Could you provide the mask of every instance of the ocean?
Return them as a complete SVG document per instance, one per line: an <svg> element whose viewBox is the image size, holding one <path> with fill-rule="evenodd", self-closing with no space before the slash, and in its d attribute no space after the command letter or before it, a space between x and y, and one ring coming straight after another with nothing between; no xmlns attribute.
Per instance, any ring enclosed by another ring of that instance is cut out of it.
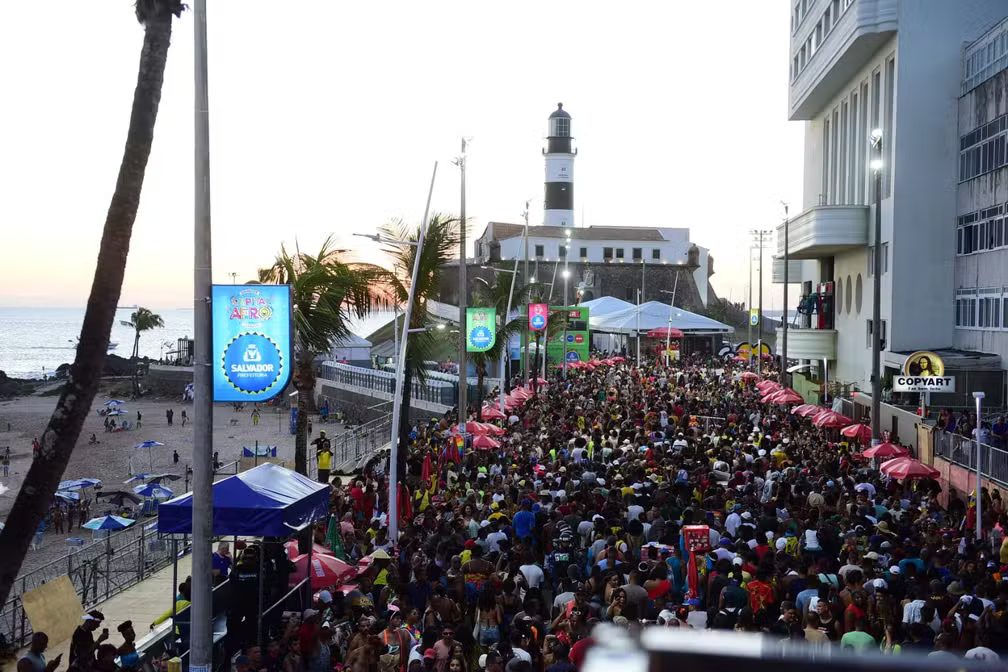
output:
<svg viewBox="0 0 1008 672"><path fill-rule="evenodd" d="M84 308L0 308L0 370L13 378L39 379L55 370L60 364L73 362L76 344L85 312ZM193 311L189 309L152 309L164 319L165 327L142 333L139 345L139 354L156 360L175 348L177 339L194 336ZM128 358L132 350L134 332L131 328L121 325L119 321L129 321L133 308L123 308L117 311L110 338L118 346L108 352ZM392 319L391 313L376 313L354 326L354 333L365 336Z"/></svg>

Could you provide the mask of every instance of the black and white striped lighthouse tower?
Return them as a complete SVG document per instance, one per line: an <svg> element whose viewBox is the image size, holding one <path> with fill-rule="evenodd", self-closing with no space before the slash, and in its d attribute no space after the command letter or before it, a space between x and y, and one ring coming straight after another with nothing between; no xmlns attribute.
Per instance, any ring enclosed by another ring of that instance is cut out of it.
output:
<svg viewBox="0 0 1008 672"><path fill-rule="evenodd" d="M544 225L549 226L574 227L573 196L573 164L577 151L572 147L571 124L571 117L563 108L562 103L558 103L557 109L550 115L547 142L547 147L543 150L545 167Z"/></svg>

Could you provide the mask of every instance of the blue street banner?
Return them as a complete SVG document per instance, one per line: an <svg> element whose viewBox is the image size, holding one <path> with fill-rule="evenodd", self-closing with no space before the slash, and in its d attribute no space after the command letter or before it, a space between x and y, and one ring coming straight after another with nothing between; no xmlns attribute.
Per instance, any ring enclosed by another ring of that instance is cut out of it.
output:
<svg viewBox="0 0 1008 672"><path fill-rule="evenodd" d="M290 287L286 285L214 285L212 289L213 367L214 400L232 402L260 402L273 398L285 388L291 376L292 362L291 343L292 321Z"/></svg>
<svg viewBox="0 0 1008 672"><path fill-rule="evenodd" d="M496 332L496 312L494 307L474 307L466 309L466 352L484 352L494 347Z"/></svg>

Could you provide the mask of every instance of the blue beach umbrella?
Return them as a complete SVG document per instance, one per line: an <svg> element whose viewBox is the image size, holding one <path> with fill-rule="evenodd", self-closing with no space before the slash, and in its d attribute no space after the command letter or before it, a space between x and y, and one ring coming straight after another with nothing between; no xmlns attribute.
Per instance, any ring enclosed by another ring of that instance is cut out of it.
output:
<svg viewBox="0 0 1008 672"><path fill-rule="evenodd" d="M116 406L121 405L126 402L116 399L109 399L105 404L106 407L112 406Z"/></svg>
<svg viewBox="0 0 1008 672"><path fill-rule="evenodd" d="M153 474L150 472L141 472L123 481L124 484L128 484L138 482L143 482Z"/></svg>
<svg viewBox="0 0 1008 672"><path fill-rule="evenodd" d="M107 530L112 531L124 529L135 523L135 520L112 515L107 515L101 517L93 518L82 525L83 528L89 529L94 531L103 530Z"/></svg>
<svg viewBox="0 0 1008 672"><path fill-rule="evenodd" d="M147 440L135 445L135 449L149 449L158 446L164 446L165 444L161 442L153 440Z"/></svg>
<svg viewBox="0 0 1008 672"><path fill-rule="evenodd" d="M138 495L146 498L161 499L170 499L174 494L172 490L157 483L149 483L147 484L138 486L134 488L134 492Z"/></svg>
<svg viewBox="0 0 1008 672"><path fill-rule="evenodd" d="M80 500L80 495L79 491L59 490L53 495L68 502L75 502Z"/></svg>

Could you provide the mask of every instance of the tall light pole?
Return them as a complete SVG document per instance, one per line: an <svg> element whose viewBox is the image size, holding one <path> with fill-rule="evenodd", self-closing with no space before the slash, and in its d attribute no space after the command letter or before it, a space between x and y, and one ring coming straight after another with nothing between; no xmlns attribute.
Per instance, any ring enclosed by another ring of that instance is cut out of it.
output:
<svg viewBox="0 0 1008 672"><path fill-rule="evenodd" d="M669 365L669 359L670 337L672 326L672 318L676 293L677 289L679 275L678 268L675 277L673 290L670 292L667 290L659 290L663 293L671 293L669 317L667 328L665 356L665 364L667 368ZM680 343L680 357L682 357L681 347Z"/></svg>
<svg viewBox="0 0 1008 672"><path fill-rule="evenodd" d="M562 357L562 366L563 378L566 379L568 366L567 355L567 324L570 313L568 303L568 287L569 271L566 267L562 272L564 288L564 307L566 314L564 320L564 326L561 351Z"/></svg>
<svg viewBox="0 0 1008 672"><path fill-rule="evenodd" d="M212 493L213 471L213 407L211 317L211 297L212 274L208 104L206 0L195 0L193 4L194 24L194 142L195 203L194 218L194 365L192 559L190 669L194 672L208 672L212 665L212 623L213 619L211 570L212 558L213 500Z"/></svg>
<svg viewBox="0 0 1008 672"><path fill-rule="evenodd" d="M752 303L752 272L753 250L753 244L749 245L749 272L747 284L748 286L748 292L747 313L746 317L747 323L747 340L749 347L749 360L747 368L752 369L753 342L752 337L752 321L751 317Z"/></svg>
<svg viewBox="0 0 1008 672"><path fill-rule="evenodd" d="M515 254L514 270L500 269L488 266L481 267L499 273L508 273L511 275L510 286L506 310L501 325L506 327L510 314L512 303L515 281L518 274L517 267L518 259ZM499 366L500 370L499 401L500 410L503 414L505 411L505 362L508 355L509 344L507 341L502 349Z"/></svg>
<svg viewBox="0 0 1008 672"><path fill-rule="evenodd" d="M972 393L975 400L977 421L975 430L976 444L976 536L977 542L982 542L982 473L981 469L982 459L982 453L980 439L982 423L982 415L981 411L982 401L986 394L982 391L977 391Z"/></svg>
<svg viewBox="0 0 1008 672"><path fill-rule="evenodd" d="M883 166L882 155L883 139L881 129L876 129L871 132L871 144L873 155L870 166L874 175L875 202L874 235L872 333L872 373L871 377L872 403L871 420L873 445L879 443L881 439L881 341L881 243L882 230L881 223L881 190L882 180L881 173Z"/></svg>
<svg viewBox="0 0 1008 672"><path fill-rule="evenodd" d="M466 160L467 138L461 138L461 153L456 162L460 169L460 235L459 268L458 276L459 280L459 318L460 322L458 403L459 423L465 423L468 417L467 395L468 391L466 336L465 330L466 310L468 299L467 273L466 262Z"/></svg>
<svg viewBox="0 0 1008 672"><path fill-rule="evenodd" d="M407 446L398 446L401 408L403 397L404 371L406 364L407 346L421 256L427 230L430 205L438 164L435 160L428 196L417 242L417 246L406 305L404 311L404 320L399 344L400 348L395 365L395 380L391 426L390 456L389 463L388 522L389 538L394 545L398 545L398 454L400 449L406 450ZM459 332L464 333L464 326Z"/></svg>
<svg viewBox="0 0 1008 672"><path fill-rule="evenodd" d="M762 312L763 304L763 251L767 241L772 232L767 229L759 229L751 232L758 249L758 327L756 355L757 365L757 372L762 374L762 350L763 316Z"/></svg>
<svg viewBox="0 0 1008 672"><path fill-rule="evenodd" d="M524 221L524 242L523 240L524 254L523 281L527 286L529 283L529 243L528 239L529 229L529 213L531 200L526 200L524 210L522 214ZM526 380L526 373L528 369L528 354L529 334L526 324L521 331L520 355L521 359L520 374L522 380ZM527 309L528 301L526 301L526 308L525 312L527 313Z"/></svg>
<svg viewBox="0 0 1008 672"><path fill-rule="evenodd" d="M784 263L783 312L782 328L781 366L779 382L782 387L786 387L787 351L787 343L789 320L788 285L789 283L789 242L788 238L789 234L789 208L788 204L782 201L784 209Z"/></svg>

